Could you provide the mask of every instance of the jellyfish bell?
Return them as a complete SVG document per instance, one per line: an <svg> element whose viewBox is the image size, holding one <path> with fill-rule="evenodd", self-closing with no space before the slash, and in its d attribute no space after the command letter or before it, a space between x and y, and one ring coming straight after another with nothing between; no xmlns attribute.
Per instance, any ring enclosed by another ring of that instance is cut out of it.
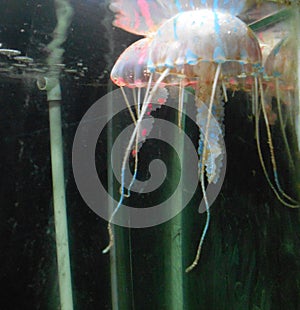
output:
<svg viewBox="0 0 300 310"><path fill-rule="evenodd" d="M116 85L121 87L125 86L130 88L134 88L147 86L149 79L150 74L147 69L148 49L150 38L144 38L135 42L128 47L119 57L112 69L111 74L111 79Z"/></svg>
<svg viewBox="0 0 300 310"><path fill-rule="evenodd" d="M217 67L221 66L220 73L218 79L226 88L241 89L252 89L254 84L253 82L258 73L261 66L261 51L257 40L254 34L241 20L234 16L227 13L209 10L200 10L196 11L185 12L177 15L165 23L157 30L157 34L154 38L150 46L150 55L148 65L149 71L161 72L169 67L169 74L177 75L180 74L190 81L188 82L194 85L198 84L198 89L203 88L205 84L211 89ZM201 96L211 96L207 91L202 92Z"/></svg>
<svg viewBox="0 0 300 310"><path fill-rule="evenodd" d="M198 10L185 12L178 14L163 24L158 30L150 46L150 58L148 64L148 69L155 71L161 70L162 68L169 67L177 72L185 69L185 67L193 66L193 71L197 77L199 66L195 66L202 62L223 63L235 62L237 67L241 67L247 64L253 67L261 64L261 54L259 45L253 32L241 20L234 16L226 13L208 10Z"/></svg>
<svg viewBox="0 0 300 310"><path fill-rule="evenodd" d="M130 112L133 121L135 125L141 111L143 104L147 104L148 112L145 114L149 116L153 108L158 107L163 103L163 101L167 96L167 91L162 84L154 96L152 96L152 101L145 102L144 98L161 74L155 73L150 73L147 67L149 44L152 40L149 38L144 38L135 42L126 49L119 57L111 71L111 81L121 88L127 107ZM132 89L132 96L135 108L135 114L132 109L124 88Z"/></svg>
<svg viewBox="0 0 300 310"><path fill-rule="evenodd" d="M209 104L210 99L215 107L222 105L222 100L216 100L216 97L220 97L220 93L219 86L223 83L223 88L230 87L230 79L239 76L251 77L255 80L261 64L261 54L259 45L254 34L241 20L234 16L220 11L203 10L184 12L177 15L163 24L157 31L150 45L150 51L148 65L149 71L163 73L168 71L168 75L183 75L190 85L194 85L196 92L195 102L200 114L202 112L201 108L203 104ZM216 171L214 176L207 176L212 180L217 180L218 177ZM223 110L220 106L218 110Z"/></svg>

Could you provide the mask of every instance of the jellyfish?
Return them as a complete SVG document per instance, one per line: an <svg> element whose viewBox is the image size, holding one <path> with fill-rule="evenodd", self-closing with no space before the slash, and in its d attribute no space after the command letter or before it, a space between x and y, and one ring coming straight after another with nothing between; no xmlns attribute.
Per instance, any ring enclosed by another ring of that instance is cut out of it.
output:
<svg viewBox="0 0 300 310"><path fill-rule="evenodd" d="M261 53L259 44L253 32L238 18L226 12L215 10L202 9L180 13L163 24L157 31L150 46L148 68L150 72L158 72L164 75L171 74L181 76L191 85L195 88L195 102L197 109L197 123L200 129L199 154L199 177L207 214L207 218L194 261L185 271L189 272L198 264L202 246L209 224L210 217L209 206L205 190L205 174L208 183L217 183L222 165L222 156L224 151L220 142L223 133L221 129L224 112L223 107L223 97L226 102L226 89L231 87L231 78L239 77L240 84L248 78L253 79L254 95L253 101L258 100L258 77L261 65Z"/></svg>
<svg viewBox="0 0 300 310"><path fill-rule="evenodd" d="M119 57L111 71L111 79L115 85L119 86L122 92L124 100L134 124L137 125L137 121L140 117L142 107L145 106L145 112L147 119L144 117L142 126L140 126L138 131L134 133L135 145L127 148L131 150L131 153L135 159L134 168L134 172L130 183L127 189L127 195L125 192L125 165L126 161L124 156L124 158L121 175L120 199L118 204L113 213L111 214L108 225L108 230L110 238L110 241L108 245L103 251L103 253L107 253L114 243L114 239L111 227L112 220L120 208L124 198L130 196L130 191L136 179L138 168L138 152L141 146L152 129L154 120L151 114L152 111L159 108L167 100L168 91L161 83L155 94L152 91L152 100L147 99L152 86L159 78L159 74L150 74L147 69L148 53L148 47L151 40L150 38L146 37L135 42L126 49ZM134 103L135 110L132 110L132 106L124 88L132 89L132 96Z"/></svg>
<svg viewBox="0 0 300 310"><path fill-rule="evenodd" d="M266 128L275 185L272 182L267 172L259 142L259 111L257 111L256 124L256 137L260 161L265 175L271 188L281 203L289 207L294 208L299 207L299 203L285 193L280 184L277 167L271 131L271 125L277 121L277 115L288 160L290 166L294 171L295 165L291 152L287 136L285 130L286 121L284 120L282 111L284 106L285 111L287 111L286 115L289 116L293 129L297 122L292 115L296 115L295 96L295 84L297 79L296 72L297 51L295 41L290 36L283 39L275 46L266 59L264 66L264 82L266 86L264 93L261 93L261 108ZM276 108L277 114L272 110L272 98L276 98Z"/></svg>
<svg viewBox="0 0 300 310"><path fill-rule="evenodd" d="M148 110L148 106L159 89L166 85L179 85L178 100L179 111L182 110L184 92L186 86L193 87L195 91L195 103L197 110L197 123L200 132L198 152L199 158L198 173L207 215L205 225L198 246L194 262L186 269L187 273L197 266L210 221L209 201L206 194L205 183L212 184L218 182L223 164L224 148L222 140L224 134L223 130L224 104L227 100L227 89L244 89L251 90L253 94L253 106L258 110L259 102L259 89L262 84L260 76L262 59L260 47L257 39L249 27L236 16L248 5L248 1L203 1L199 2L180 0L172 2L164 0L156 1L135 0L126 6L127 1L112 1L111 8L116 14L115 25L127 31L146 36L147 42L144 55L147 62L143 64L143 70L139 67L143 75L142 83L135 78L131 86L135 87L141 86L146 88L145 95L140 106L138 115L135 120L135 128L131 136L123 158L122 173L131 151L142 127L142 121ZM133 62L129 61L124 65L136 74L134 67L139 63L138 56ZM124 198L122 193L117 209ZM113 81L121 81L112 74ZM119 71L123 77L126 70ZM121 190L124 186L124 180L122 179ZM123 86L130 86L127 82Z"/></svg>

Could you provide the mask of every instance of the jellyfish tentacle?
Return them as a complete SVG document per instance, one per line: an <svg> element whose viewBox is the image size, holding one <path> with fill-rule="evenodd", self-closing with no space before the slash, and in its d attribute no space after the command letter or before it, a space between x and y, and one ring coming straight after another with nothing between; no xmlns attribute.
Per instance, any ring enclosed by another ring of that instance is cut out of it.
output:
<svg viewBox="0 0 300 310"><path fill-rule="evenodd" d="M226 87L224 80L222 80L222 87L225 104L226 103L228 102L227 90Z"/></svg>
<svg viewBox="0 0 300 310"><path fill-rule="evenodd" d="M206 174L209 183L215 183L218 181L221 168L220 165L222 162L222 155L223 151L222 147L220 143L220 139L222 138L222 134L219 129L219 125L218 122L210 125L207 136L208 136L209 144L207 147L206 152L203 151L204 141L205 137L203 133L206 125L206 121L208 117L207 113L203 113L202 109L198 107L197 117L197 121L200 131L200 135L198 152L201 160L202 156L204 158L204 162ZM199 164L199 170L201 170L202 163L200 159ZM213 109L215 106L213 104Z"/></svg>
<svg viewBox="0 0 300 310"><path fill-rule="evenodd" d="M178 126L181 131L182 128L182 114L183 110L184 96L184 87L183 82L181 79L179 86L179 94L178 111Z"/></svg>
<svg viewBox="0 0 300 310"><path fill-rule="evenodd" d="M128 110L132 119L133 123L136 124L136 118L134 114L123 86L120 86L121 91L125 102ZM128 193L123 195L127 198L130 197L130 190L133 184L135 179L136 179L138 162L138 158L136 155L135 160L134 173L130 184L127 191L127 192ZM137 102L135 94L135 90L133 88L132 93L133 91L133 96L135 105L136 107L138 103L135 102ZM138 142L138 135L136 138L136 146ZM119 191L121 195L121 187ZM136 147L135 149L137 149Z"/></svg>
<svg viewBox="0 0 300 310"><path fill-rule="evenodd" d="M257 78L259 79L259 86L261 94L261 101L262 101L261 105L263 113L264 120L265 120L268 138L269 148L271 155L271 159L273 170L274 177L277 188L273 185L266 168L262 153L260 142L260 137L259 118L260 110L258 104L258 94L256 94L255 105L256 105L255 109L256 113L255 120L255 135L259 158L264 174L269 185L272 190L279 201L284 205L291 208L300 208L299 203L286 194L281 188L280 184L278 180L276 162L274 154L274 150L270 131L266 113L264 105L264 99L263 95L262 83L261 78ZM291 202L285 201L280 195L281 194Z"/></svg>
<svg viewBox="0 0 300 310"><path fill-rule="evenodd" d="M205 159L203 155L200 161L202 161L201 165L200 176L199 175L200 180L201 188L206 209L207 216L205 226L202 233L198 246L195 258L191 265L187 267L185 271L188 273L196 267L199 261L201 253L202 246L204 242L209 226L210 220L210 213L208 199L206 193L204 175L204 167ZM203 149L203 153L205 154L208 147L208 133L211 119L212 115L213 104L215 96L217 85L221 71L221 64L219 62L216 70L213 84L211 94L209 106L208 111L208 117L206 125L204 138Z"/></svg>
<svg viewBox="0 0 300 310"><path fill-rule="evenodd" d="M149 109L146 111L147 117L147 122L144 122L144 126L140 128L137 132L134 149L133 150L135 158L134 171L133 176L129 185L127 189L127 193L126 198L130 197L130 192L133 185L136 179L138 166L138 154L140 149L147 137L150 133L153 127L154 122L154 118L150 113L155 109L161 108L161 103L157 108L157 104L160 100L165 101L168 95L168 92L166 88L160 88L154 93L152 93L152 101L147 103ZM134 101L136 109L137 117L138 118L140 117L141 109L141 91L138 87L138 98L134 97ZM134 88L133 91L135 94Z"/></svg>
<svg viewBox="0 0 300 310"><path fill-rule="evenodd" d="M141 88L138 88L138 92L137 96L138 94L137 105L137 113L138 117L140 116L141 102Z"/></svg>
<svg viewBox="0 0 300 310"><path fill-rule="evenodd" d="M135 88L132 88L133 100L134 104L135 112L138 118L139 110L138 112L139 108L138 103L139 102L137 97L136 90ZM140 89L139 87L138 89Z"/></svg>
<svg viewBox="0 0 300 310"><path fill-rule="evenodd" d="M138 166L138 147L139 137L139 133L138 131L136 137L135 141L135 145L134 149L135 151L135 155L134 172L132 178L127 190L127 194L126 198L130 197L131 191L131 189L135 181L137 176Z"/></svg>
<svg viewBox="0 0 300 310"><path fill-rule="evenodd" d="M289 163L292 169L295 170L295 165L292 157L291 152L287 138L286 133L284 129L285 126L284 125L281 107L280 98L279 85L279 81L277 77L275 79L276 97L277 106L278 114L279 118L280 128L282 135L285 147L287 152Z"/></svg>
<svg viewBox="0 0 300 310"><path fill-rule="evenodd" d="M132 147L137 135L140 128L141 123L147 111L148 105L150 103L153 96L163 79L169 74L170 69L168 68L164 70L164 71L155 83L151 90L152 79L154 73L151 73L150 76L146 91L146 94L142 106L141 112L139 117L137 120L135 128L131 136L124 155L122 163L121 172L121 192L118 204L114 211L113 211L109 220L108 227L109 238L110 240L108 246L101 253L108 253L110 249L114 243L114 239L113 232L111 228L111 224L114 217L122 205L123 201L125 197L124 193L125 183L125 169Z"/></svg>
<svg viewBox="0 0 300 310"><path fill-rule="evenodd" d="M125 185L125 165L129 154L126 156L127 151L128 147L127 147L123 160L121 170L121 179L120 196L119 201L117 206L111 215L110 219L109 219L107 228L109 236L109 242L107 246L102 250L102 253L105 254L109 252L111 248L114 244L114 236L111 223L116 213L117 213L123 202L124 198L126 198L124 191ZM146 98L150 90L153 74L151 74L150 77L148 85L146 90L146 94L145 98ZM133 141L137 132L138 131L134 130L133 134L132 135L134 134L133 139ZM137 128L137 122L136 121L135 126L136 124L135 130ZM145 99L144 101L143 105L145 103Z"/></svg>
<svg viewBox="0 0 300 310"><path fill-rule="evenodd" d="M124 100L126 104L127 108L129 112L133 122L134 122L135 125L136 123L136 118L133 112L130 104L126 94L123 87L121 85L120 88L122 92Z"/></svg>
<svg viewBox="0 0 300 310"><path fill-rule="evenodd" d="M293 107L293 101L291 98L291 92L295 91L296 87L295 81L297 80L296 68L297 64L297 50L296 41L291 36L287 36L280 41L273 49L268 56L264 65L264 71L265 73L267 86L266 93L269 93L270 97L276 97L277 108L279 120L279 124L290 168L295 171L295 165L285 130L286 122L289 119L288 114L285 121L282 114L282 102L286 103L288 107ZM300 203L285 193L281 186L278 176L277 166L271 132L265 105L265 97L261 93L261 99L262 101L261 106L266 129L272 166L273 172L274 186L277 189L278 195L281 195L283 200L287 200L285 205L292 207L299 207ZM292 124L293 129L296 124ZM274 84L275 84L275 88L273 89Z"/></svg>
<svg viewBox="0 0 300 310"><path fill-rule="evenodd" d="M300 207L297 202L297 201L292 198L287 194L284 191L281 186L278 176L277 164L275 156L274 146L269 124L265 107L264 99L262 97L262 110L266 128L268 138L268 142L273 172L275 183L280 194L282 195L288 200L292 203L294 203L297 205L291 205L294 207Z"/></svg>
<svg viewBox="0 0 300 310"><path fill-rule="evenodd" d="M275 155L273 141L271 133L267 115L265 107L265 103L264 101L263 94L261 94L262 102L262 107L263 115L267 132L268 139L269 149L271 156L271 160L273 169L274 179L280 193L286 198L290 201L294 203L298 202L285 193L281 186L279 181L278 174L277 165ZM259 80L261 92L263 90L262 86L262 82L261 77Z"/></svg>
<svg viewBox="0 0 300 310"><path fill-rule="evenodd" d="M139 137L138 132L136 136L134 151L135 151L135 158L134 171L132 179L128 187L127 192L128 192L127 197L130 197L130 192L135 180L136 180L137 173L138 167L138 145ZM136 93L134 88L133 91L133 96L136 110L137 118L139 117L140 109L141 91L140 87L139 89L138 87L138 96L136 99Z"/></svg>

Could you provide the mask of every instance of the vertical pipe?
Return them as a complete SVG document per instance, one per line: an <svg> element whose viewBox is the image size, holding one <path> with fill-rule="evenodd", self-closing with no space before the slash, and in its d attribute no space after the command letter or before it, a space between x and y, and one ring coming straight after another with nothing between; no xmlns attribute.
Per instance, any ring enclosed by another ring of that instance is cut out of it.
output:
<svg viewBox="0 0 300 310"><path fill-rule="evenodd" d="M67 39L67 32L72 20L73 13L73 9L68 0L54 0L55 4L57 23L53 33L53 40L47 46L49 53L47 60L48 68L47 77L40 78L37 82L38 89L47 91L47 100L49 104L50 140L52 173L53 195L53 201L55 224L56 242L58 274L61 310L73 310L72 286L70 264L68 236L67 215L66 210L64 169L63 160L63 151L61 121L61 92L59 80L60 72L60 66L56 66L62 63L64 50L61 46Z"/></svg>
<svg viewBox="0 0 300 310"><path fill-rule="evenodd" d="M165 264L165 277L166 295L165 297L167 309L178 310L185 308L184 295L183 274L184 276L183 255L183 250L182 213L179 213L178 215L165 224L164 233L164 240L165 244L164 248ZM184 135L175 134L174 139L174 147L177 152L178 157L184 162ZM181 209L183 202L183 190L180 190L173 198L171 204L176 208ZM181 127L183 131L185 127L184 107L186 103L186 94L181 94L182 88L179 92L179 97L182 96L183 104L182 106ZM172 169L175 164L176 158L171 158L171 173L177 169ZM177 179L174 175L174 180L178 180ZM183 173L180 171L182 178ZM181 167L182 170L184 167Z"/></svg>
<svg viewBox="0 0 300 310"><path fill-rule="evenodd" d="M166 260L165 263L165 271L166 269L165 280L167 289L166 292L167 293L166 300L167 309L174 310L179 310L184 309L183 281L184 270L182 260L183 255L182 248L182 214L180 213L168 223L166 224L165 237L165 242L169 244L164 247ZM174 199L174 207L181 206L182 201L182 197L177 197L177 200Z"/></svg>
<svg viewBox="0 0 300 310"><path fill-rule="evenodd" d="M66 206L65 191L65 185L63 157L63 151L61 115L61 91L59 81L57 78L41 78L37 81L37 85L40 90L47 90L47 99L49 106L50 145L51 151L52 184L53 190L53 202L55 226L56 244L58 274L61 310L72 310L73 306L72 287L69 252L68 231Z"/></svg>
<svg viewBox="0 0 300 310"><path fill-rule="evenodd" d="M70 260L69 253L68 232L65 193L63 155L62 135L61 124L61 106L60 101L49 101L49 110L50 132L51 156L52 175L53 193L54 216L55 222L56 245L59 283L60 298L61 310L73 310L72 286L71 281Z"/></svg>

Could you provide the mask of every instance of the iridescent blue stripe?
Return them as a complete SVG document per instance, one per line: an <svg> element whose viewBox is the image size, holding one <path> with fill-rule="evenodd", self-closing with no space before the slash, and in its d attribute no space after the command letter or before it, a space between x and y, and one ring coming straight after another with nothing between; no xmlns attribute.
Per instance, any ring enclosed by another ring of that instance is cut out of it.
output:
<svg viewBox="0 0 300 310"><path fill-rule="evenodd" d="M182 12L183 10L182 11L182 6L180 0L176 0L176 4L175 2L178 12Z"/></svg>

